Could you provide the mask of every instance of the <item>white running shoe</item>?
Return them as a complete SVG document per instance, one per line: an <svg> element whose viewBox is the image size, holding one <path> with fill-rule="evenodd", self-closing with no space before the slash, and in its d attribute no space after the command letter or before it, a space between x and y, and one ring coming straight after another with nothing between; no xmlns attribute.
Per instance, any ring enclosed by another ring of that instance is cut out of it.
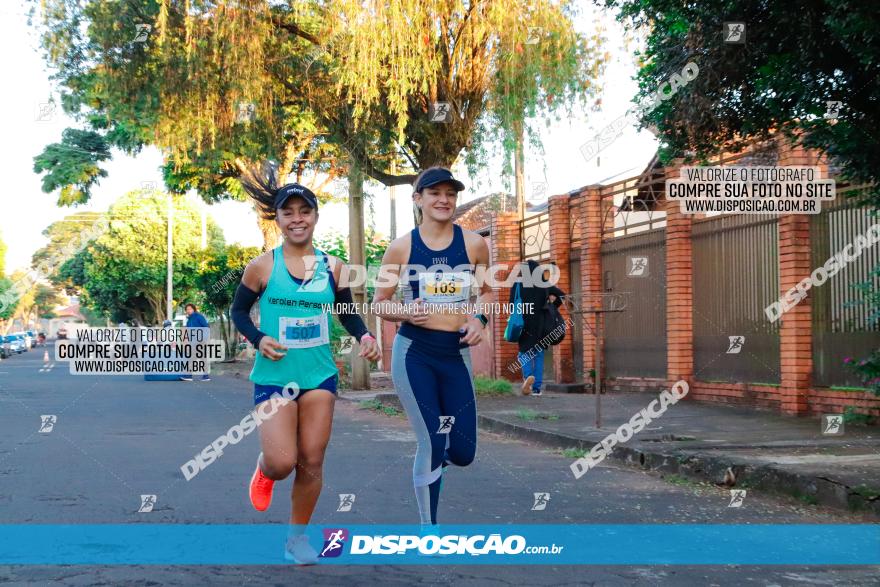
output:
<svg viewBox="0 0 880 587"><path fill-rule="evenodd" d="M423 524L420 529L420 538L423 538L427 536L434 536L441 538L443 535L438 524ZM416 554L423 557L443 557L447 555L438 552L427 554L423 553L419 550Z"/></svg>
<svg viewBox="0 0 880 587"><path fill-rule="evenodd" d="M284 556L286 560L297 564L306 565L316 564L318 559L318 554L316 550L312 548L309 542L308 536L304 535L289 536L286 546Z"/></svg>

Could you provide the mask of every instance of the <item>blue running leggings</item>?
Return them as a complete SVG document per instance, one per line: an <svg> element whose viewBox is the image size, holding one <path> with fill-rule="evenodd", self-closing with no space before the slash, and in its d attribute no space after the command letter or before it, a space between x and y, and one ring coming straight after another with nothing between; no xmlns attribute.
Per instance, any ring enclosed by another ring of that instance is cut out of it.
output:
<svg viewBox="0 0 880 587"><path fill-rule="evenodd" d="M413 481L422 525L436 524L438 504L443 468L450 464L467 467L474 459L476 450L476 407L469 348L460 341L460 333L430 330L404 322L394 340L392 352L392 378L401 402L417 438L417 447L413 471Z"/></svg>

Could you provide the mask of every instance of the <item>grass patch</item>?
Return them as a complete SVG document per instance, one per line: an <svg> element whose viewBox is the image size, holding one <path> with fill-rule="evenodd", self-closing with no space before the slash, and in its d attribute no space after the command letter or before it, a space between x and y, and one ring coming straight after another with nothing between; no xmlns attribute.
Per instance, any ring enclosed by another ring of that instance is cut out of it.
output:
<svg viewBox="0 0 880 587"><path fill-rule="evenodd" d="M880 491L869 487L865 485L858 485L852 489L853 492L869 500L874 499L880 498Z"/></svg>
<svg viewBox="0 0 880 587"><path fill-rule="evenodd" d="M799 492L794 492L793 494L796 499L809 505L818 505L818 500L815 496L801 493Z"/></svg>
<svg viewBox="0 0 880 587"><path fill-rule="evenodd" d="M872 420L871 416L863 414L857 412L853 406L849 406L844 409L843 420L846 424L859 425L866 425L870 424Z"/></svg>
<svg viewBox="0 0 880 587"><path fill-rule="evenodd" d="M538 419L542 419L552 421L559 420L559 416L554 414L541 413L531 409L525 408L519 408L516 413L516 417L525 421L533 421Z"/></svg>
<svg viewBox="0 0 880 587"><path fill-rule="evenodd" d="M837 391L858 392L866 392L870 389L863 387L840 386L832 386L828 389Z"/></svg>
<svg viewBox="0 0 880 587"><path fill-rule="evenodd" d="M382 408L382 405L380 401L376 399L372 399L370 400L366 400L360 401L358 405L360 409L365 409L378 410Z"/></svg>
<svg viewBox="0 0 880 587"><path fill-rule="evenodd" d="M474 379L474 385L476 396L500 396L511 395L514 393L513 388L513 384L509 381L502 379L495 379L483 376L476 376Z"/></svg>
<svg viewBox="0 0 880 587"><path fill-rule="evenodd" d="M696 484L692 481L682 476L675 474L671 474L663 477L664 480L675 485L684 486L691 486Z"/></svg>
<svg viewBox="0 0 880 587"><path fill-rule="evenodd" d="M393 406L388 406L383 404L377 399L372 399L370 400L364 400L359 403L359 409L367 409L381 412L389 416L397 416L402 412Z"/></svg>
<svg viewBox="0 0 880 587"><path fill-rule="evenodd" d="M584 458L589 452L585 449L572 447L570 448L562 449L561 454L565 457L571 459L577 459Z"/></svg>

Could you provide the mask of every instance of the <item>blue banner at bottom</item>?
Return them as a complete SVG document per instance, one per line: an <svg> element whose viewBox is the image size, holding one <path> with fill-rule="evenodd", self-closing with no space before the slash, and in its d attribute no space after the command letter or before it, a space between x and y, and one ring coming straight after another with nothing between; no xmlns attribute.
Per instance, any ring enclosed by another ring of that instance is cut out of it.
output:
<svg viewBox="0 0 880 587"><path fill-rule="evenodd" d="M283 525L197 525L165 524L45 525L0 525L0 564L45 565L243 565L288 564L283 555L289 535L304 532L318 555L318 564L436 564L669 565L880 565L880 526L872 524L830 525L443 525L429 532L417 526L391 525L353 525L296 527Z"/></svg>

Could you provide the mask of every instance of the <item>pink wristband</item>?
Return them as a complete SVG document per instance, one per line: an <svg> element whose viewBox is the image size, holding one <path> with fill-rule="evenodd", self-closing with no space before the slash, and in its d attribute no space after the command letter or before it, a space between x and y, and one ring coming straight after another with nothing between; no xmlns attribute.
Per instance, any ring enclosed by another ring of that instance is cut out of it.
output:
<svg viewBox="0 0 880 587"><path fill-rule="evenodd" d="M370 334L366 334L361 337L361 342L362 342L366 339L372 339L370 340L376 341L375 337Z"/></svg>

